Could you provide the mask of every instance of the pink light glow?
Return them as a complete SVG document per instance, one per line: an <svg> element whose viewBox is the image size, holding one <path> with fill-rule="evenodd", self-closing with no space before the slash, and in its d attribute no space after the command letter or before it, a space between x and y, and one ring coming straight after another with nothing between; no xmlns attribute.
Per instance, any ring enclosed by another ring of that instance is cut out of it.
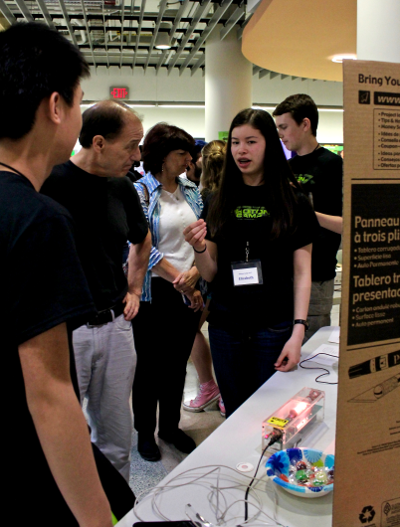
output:
<svg viewBox="0 0 400 527"><path fill-rule="evenodd" d="M300 402L294 409L295 412L299 415L308 405L308 404L304 402Z"/></svg>

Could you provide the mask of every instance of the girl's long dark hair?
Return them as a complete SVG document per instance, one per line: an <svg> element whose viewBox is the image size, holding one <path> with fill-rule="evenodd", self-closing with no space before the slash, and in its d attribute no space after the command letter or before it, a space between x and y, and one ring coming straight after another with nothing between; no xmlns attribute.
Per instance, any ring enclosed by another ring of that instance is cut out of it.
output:
<svg viewBox="0 0 400 527"><path fill-rule="evenodd" d="M241 189L243 185L242 173L236 164L231 153L232 133L234 128L244 125L249 125L261 132L265 139L266 145L264 160L264 187L271 198L270 203L270 210L273 221L271 235L271 239L275 239L293 231L295 227L293 223L295 209L297 201L293 188L300 188L293 174L285 157L277 132L275 122L268 112L249 108L240 112L232 121L229 132L227 152L223 169L219 188L210 204L210 208L207 218L207 225L212 236L219 234L231 216L232 212L240 203Z"/></svg>

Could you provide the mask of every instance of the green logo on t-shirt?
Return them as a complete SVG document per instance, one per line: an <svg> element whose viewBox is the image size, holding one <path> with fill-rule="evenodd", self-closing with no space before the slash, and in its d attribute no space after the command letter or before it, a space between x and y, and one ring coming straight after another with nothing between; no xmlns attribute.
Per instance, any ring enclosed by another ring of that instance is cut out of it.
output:
<svg viewBox="0 0 400 527"><path fill-rule="evenodd" d="M313 177L313 175L307 174L296 174L295 176L298 182L304 185L310 182L310 184L314 184Z"/></svg>
<svg viewBox="0 0 400 527"><path fill-rule="evenodd" d="M239 206L234 210L235 218L240 219L251 220L270 216L270 214L264 206L258 206L260 207L252 206L247 206Z"/></svg>

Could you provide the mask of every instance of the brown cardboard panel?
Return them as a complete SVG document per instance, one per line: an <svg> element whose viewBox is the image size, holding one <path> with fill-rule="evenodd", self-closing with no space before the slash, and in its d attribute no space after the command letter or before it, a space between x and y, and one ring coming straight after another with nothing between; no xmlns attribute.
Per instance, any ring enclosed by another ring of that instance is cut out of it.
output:
<svg viewBox="0 0 400 527"><path fill-rule="evenodd" d="M333 527L400 527L400 64L360 61L345 61L344 66L344 199L342 310L336 443L335 479Z"/></svg>

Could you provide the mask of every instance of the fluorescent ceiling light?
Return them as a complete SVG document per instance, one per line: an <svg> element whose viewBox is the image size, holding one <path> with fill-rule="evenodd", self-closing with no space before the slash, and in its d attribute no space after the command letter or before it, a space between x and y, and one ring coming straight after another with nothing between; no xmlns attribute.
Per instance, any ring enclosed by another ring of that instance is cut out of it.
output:
<svg viewBox="0 0 400 527"><path fill-rule="evenodd" d="M271 111L275 109L276 106L266 106L258 105L254 105L250 108L255 109L259 109L267 111Z"/></svg>
<svg viewBox="0 0 400 527"><path fill-rule="evenodd" d="M159 104L158 107L161 108L178 108L183 109L181 108L198 109L204 109L205 107L205 105L195 105L197 104L189 105L181 105L177 104L175 105L163 104Z"/></svg>
<svg viewBox="0 0 400 527"><path fill-rule="evenodd" d="M170 23L161 23L160 25L160 29L158 32L156 37L155 46L156 49L164 50L172 48L171 47L171 39L169 35L169 31L171 30L172 27ZM161 29L165 29L168 30L168 32L160 31Z"/></svg>
<svg viewBox="0 0 400 527"><path fill-rule="evenodd" d="M330 108L318 107L318 111L321 112L343 112L343 108ZM252 109L258 109L268 111L273 111L276 107L278 105L274 106L268 106L258 105L254 105L253 104Z"/></svg>
<svg viewBox="0 0 400 527"><path fill-rule="evenodd" d="M168 35L164 33L160 35L161 38L159 40L159 41L155 46L155 48L161 50L167 50L171 48L171 46L168 40Z"/></svg>

